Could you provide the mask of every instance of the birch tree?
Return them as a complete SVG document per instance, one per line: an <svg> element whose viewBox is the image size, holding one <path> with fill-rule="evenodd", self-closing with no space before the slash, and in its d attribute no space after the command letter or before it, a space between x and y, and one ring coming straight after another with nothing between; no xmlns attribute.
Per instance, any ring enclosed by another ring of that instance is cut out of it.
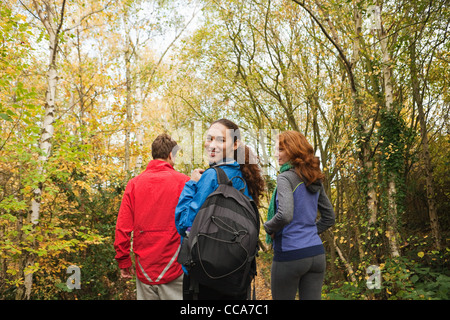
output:
<svg viewBox="0 0 450 320"><path fill-rule="evenodd" d="M381 61L382 65L383 80L385 103L386 113L395 117L393 90L393 80L392 71L394 63L390 53L388 41L389 34L387 32L380 17L380 25L378 29L378 34L380 42L382 57ZM398 213L396 195L397 197L397 190L395 176L399 173L388 171L387 173L387 186L388 190L387 195L388 199L387 222L387 233L392 257L396 257L400 256L399 246L398 221ZM381 14L381 12L377 12L376 14Z"/></svg>
<svg viewBox="0 0 450 320"><path fill-rule="evenodd" d="M42 27L43 33L47 36L48 48L46 51L47 59L47 68L45 76L46 84L46 90L43 117L40 127L40 132L38 144L37 175L36 186L32 193L28 214L26 219L31 228L28 232L19 231L23 241L26 242L33 238L32 244L30 249L23 254L20 264L19 269L23 276L23 285L18 288L16 295L16 299L31 299L34 272L39 267L36 263L36 250L39 245L36 232L42 213L42 201L46 185L49 179L47 172L47 168L52 152L53 142L55 131L55 120L59 111L57 103L58 99L58 91L60 67L60 45L65 31L67 31L80 25L84 19L104 9L104 7L90 11L83 15L78 16L78 19L73 19L73 23L72 27L64 28L67 12L70 8L66 0L57 1L57 2L30 0L29 2L19 1L20 5L34 18L37 20ZM75 2L74 6L79 5Z"/></svg>
<svg viewBox="0 0 450 320"><path fill-rule="evenodd" d="M47 90L45 100L45 109L44 118L41 127L41 133L39 143L39 147L40 153L38 161L38 174L42 177L39 182L37 187L33 192L28 219L27 220L33 224L33 230L38 223L40 216L41 199L45 181L45 167L51 152L52 143L52 139L54 132L54 122L56 110L56 93L58 81L58 47L60 34L64 19L66 0L64 0L56 6L46 1L35 1L33 0L31 4L36 17L40 20L47 33L49 41L48 51ZM17 290L17 299L30 299L33 280L33 275L32 268L34 267L35 259L33 253L27 253L23 259L24 267L24 290Z"/></svg>

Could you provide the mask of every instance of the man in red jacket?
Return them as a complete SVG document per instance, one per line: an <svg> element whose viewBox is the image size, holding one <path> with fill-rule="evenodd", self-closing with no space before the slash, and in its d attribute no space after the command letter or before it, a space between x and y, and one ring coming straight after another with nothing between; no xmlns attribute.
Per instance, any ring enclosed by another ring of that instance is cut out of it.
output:
<svg viewBox="0 0 450 320"><path fill-rule="evenodd" d="M123 197L117 220L114 247L116 251L116 258L123 278L131 278L134 270L130 256L131 236L133 232L133 250L135 257L137 300L182 299L182 288L183 272L180 264L176 261L180 246L180 237L175 226L174 212L181 192L189 177L174 170L174 158L178 147L176 142L166 134L160 134L152 144L152 161L150 161L145 171L128 182Z"/></svg>

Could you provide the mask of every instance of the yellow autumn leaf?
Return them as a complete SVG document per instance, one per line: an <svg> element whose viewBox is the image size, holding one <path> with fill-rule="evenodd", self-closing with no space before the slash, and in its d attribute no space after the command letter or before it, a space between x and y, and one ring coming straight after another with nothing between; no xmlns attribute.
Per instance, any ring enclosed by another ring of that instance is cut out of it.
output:
<svg viewBox="0 0 450 320"><path fill-rule="evenodd" d="M425 257L424 256L424 252L419 252L417 255L421 258Z"/></svg>

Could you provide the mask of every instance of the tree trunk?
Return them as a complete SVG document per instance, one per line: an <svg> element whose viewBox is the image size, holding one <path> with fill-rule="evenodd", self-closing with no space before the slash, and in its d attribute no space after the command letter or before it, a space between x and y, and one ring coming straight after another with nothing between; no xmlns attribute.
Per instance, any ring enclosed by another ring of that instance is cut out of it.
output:
<svg viewBox="0 0 450 320"><path fill-rule="evenodd" d="M35 1L32 1L38 16L46 29L49 36L49 67L47 75L47 86L45 110L45 114L41 129L41 133L39 145L40 153L37 170L41 178L45 173L45 167L49 157L52 145L52 139L54 131L53 125L55 118L55 105L58 76L56 64L58 47L58 39L64 16L65 0L62 4L59 21L59 25L56 25L55 12L52 12L50 4L44 3L45 10ZM35 256L31 253L27 253L24 257L24 267L23 271L25 292L18 290L18 294L20 299L24 298L28 300L31 298L31 293L33 281L33 273L30 269L35 263ZM33 192L30 208L27 220L33 224L32 235L35 231L35 228L39 221L41 201L43 189L43 181L40 181L37 188ZM34 239L31 247L37 246Z"/></svg>
<svg viewBox="0 0 450 320"><path fill-rule="evenodd" d="M350 278L352 282L352 283L356 284L357 282L354 271L351 264L348 261L345 257L343 253L337 244L336 241L337 236L333 236L335 235L330 231L326 231L330 233L330 237L334 240L330 243L332 243L339 257L343 263L347 271L347 273Z"/></svg>
<svg viewBox="0 0 450 320"><path fill-rule="evenodd" d="M131 130L132 114L131 91L131 82L132 84L130 64L132 54L131 39L129 33L127 16L125 14L124 20L125 24L126 40L125 54L126 82L126 96L125 105L126 109L125 130L125 144L124 167L124 183L126 184L130 177L130 140Z"/></svg>
<svg viewBox="0 0 450 320"><path fill-rule="evenodd" d="M425 114L423 108L423 100L419 90L419 84L416 66L416 52L415 39L412 39L410 49L410 68L413 93L413 102L417 105L421 136L422 154L424 164L428 210L430 221L430 225L436 249L441 250L440 235L436 203L434 196L433 173L429 148L429 144Z"/></svg>
<svg viewBox="0 0 450 320"><path fill-rule="evenodd" d="M396 257L400 256L400 253L398 243L399 239L397 221L398 210L396 201L397 193L395 179L395 172L388 172L388 206L387 219L388 217L387 229L391 256ZM386 109L389 113L393 111L393 96L392 73L391 69L392 67L392 61L388 50L387 35L382 25L379 34L382 53L382 68L384 83L384 88Z"/></svg>
<svg viewBox="0 0 450 320"><path fill-rule="evenodd" d="M143 147L144 131L142 125L142 107L144 102L143 100L141 82L138 78L137 80L136 91L137 96L136 113L136 122L137 126L136 135L136 139L138 146L138 155L136 159L135 170L135 174L139 174L141 170L143 163L142 149Z"/></svg>

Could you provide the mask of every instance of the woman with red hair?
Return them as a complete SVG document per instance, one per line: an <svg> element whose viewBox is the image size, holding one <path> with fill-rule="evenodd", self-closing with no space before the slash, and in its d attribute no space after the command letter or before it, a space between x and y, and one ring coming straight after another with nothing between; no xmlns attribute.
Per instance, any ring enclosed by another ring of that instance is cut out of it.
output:
<svg viewBox="0 0 450 320"><path fill-rule="evenodd" d="M274 300L294 300L298 289L300 299L311 300L320 300L326 264L324 248L321 239L318 235L333 225L335 220L334 210L321 182L324 176L320 169L320 161L314 154L313 148L301 133L294 131L286 131L279 135L275 155L281 167L277 180L277 186L270 202L267 222L263 225L268 235L267 240L273 243L274 255L271 273L271 284L272 296ZM320 219L316 221L318 209L320 213Z"/></svg>

